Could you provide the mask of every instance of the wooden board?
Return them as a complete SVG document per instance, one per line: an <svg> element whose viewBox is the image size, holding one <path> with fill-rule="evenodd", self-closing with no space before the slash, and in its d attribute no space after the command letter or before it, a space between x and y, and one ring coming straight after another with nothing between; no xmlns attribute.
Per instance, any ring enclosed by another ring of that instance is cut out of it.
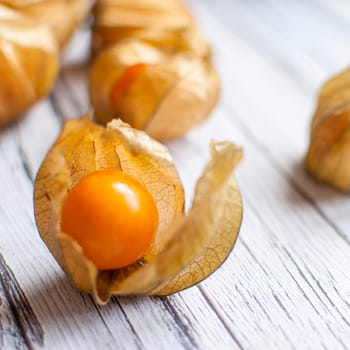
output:
<svg viewBox="0 0 350 350"><path fill-rule="evenodd" d="M213 47L214 59L222 80L222 99L211 117L183 138L168 144L178 167L190 202L195 182L208 158L208 143L210 139L227 139L242 145L246 155L236 174L244 199L244 219L239 239L233 253L221 269L200 285L168 298L133 297L115 298L105 307L96 306L90 297L75 290L40 239L34 223L32 201L33 179L48 148L57 135L64 119L81 115L88 110L87 81L88 68L85 58L88 51L89 32L81 28L67 49L60 78L49 98L39 103L18 123L0 132L0 349L270 349L350 349L350 197L312 181L303 171L302 162L308 142L309 124L319 87L330 76L350 64L350 6L346 0L318 0L300 1L188 0L187 2Z"/></svg>

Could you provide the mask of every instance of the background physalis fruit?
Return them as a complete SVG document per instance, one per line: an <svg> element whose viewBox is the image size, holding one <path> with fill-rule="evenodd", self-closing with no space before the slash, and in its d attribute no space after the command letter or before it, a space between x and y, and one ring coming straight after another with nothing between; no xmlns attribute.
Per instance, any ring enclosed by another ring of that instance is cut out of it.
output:
<svg viewBox="0 0 350 350"><path fill-rule="evenodd" d="M217 102L220 90L218 76L211 62L209 46L197 30L196 22L180 0L100 0L95 7L92 41L92 51L95 57L91 67L90 84L90 98L96 117L96 121L104 125L114 118L121 118L135 128L146 131L151 137L163 141L180 137L207 117Z"/></svg>
<svg viewBox="0 0 350 350"><path fill-rule="evenodd" d="M93 12L94 18L94 22L92 34L92 51L94 55L100 54L103 50L127 39L131 39L147 43L164 51L169 53L180 52L186 52L194 54L199 57L204 57L208 58L210 54L209 46L200 33L193 17L184 5L182 1L178 0L99 0L96 4Z"/></svg>
<svg viewBox="0 0 350 350"><path fill-rule="evenodd" d="M56 259L71 278L78 289L92 293L98 303L106 303L111 295L145 294L152 295L167 295L191 286L206 278L222 264L234 246L242 219L242 206L240 194L232 173L242 154L241 149L228 142L212 142L211 147L211 159L197 183L192 207L186 216L183 211L184 196L180 180L172 160L166 148L140 131L134 129L119 120L114 120L105 128L92 123L86 118L67 121L61 134L45 158L36 178L34 200L36 220L41 236ZM94 263L85 256L82 247L68 234L61 230L62 207L68 192L85 176L101 169L113 169L121 171L142 183L153 198L157 207L159 218L159 224L153 243L140 261L122 268L110 270L99 270Z"/></svg>
<svg viewBox="0 0 350 350"><path fill-rule="evenodd" d="M0 6L0 128L18 118L41 98L45 97L50 91L56 78L59 67L59 56L60 52L91 7L91 0L2 0Z"/></svg>
<svg viewBox="0 0 350 350"><path fill-rule="evenodd" d="M50 28L37 22L6 6L0 4L0 127L16 119L39 99L48 93L56 77L58 69L58 46L54 36Z"/></svg>
<svg viewBox="0 0 350 350"><path fill-rule="evenodd" d="M305 161L305 166L309 173L319 180L328 183L341 190L345 191L350 189L350 142L350 68L327 82L321 89L318 101L318 105L311 124L311 138L309 147Z"/></svg>
<svg viewBox="0 0 350 350"><path fill-rule="evenodd" d="M61 49L64 47L72 35L83 19L91 9L92 1L90 0L10 0L2 0L1 2L10 8L14 9L34 22L46 26L51 29L58 44ZM39 36L37 39L40 41Z"/></svg>
<svg viewBox="0 0 350 350"><path fill-rule="evenodd" d="M137 41L126 41L115 45L101 53L92 65L90 80L90 91L91 101L96 114L96 120L102 124L106 124L115 116L122 116L123 120L138 129L146 131L150 136L160 140L167 140L176 138L181 136L201 121L206 118L215 105L219 95L219 79L214 69L208 60L202 58L192 54L184 53L169 54L148 44Z"/></svg>

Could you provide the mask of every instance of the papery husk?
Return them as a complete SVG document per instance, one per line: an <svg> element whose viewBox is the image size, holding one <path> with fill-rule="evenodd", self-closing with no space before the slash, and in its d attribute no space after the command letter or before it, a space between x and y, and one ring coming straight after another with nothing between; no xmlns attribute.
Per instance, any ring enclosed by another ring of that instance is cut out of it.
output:
<svg viewBox="0 0 350 350"><path fill-rule="evenodd" d="M134 127L145 131L154 138L162 141L176 138L181 136L201 121L206 118L216 103L219 95L219 83L218 76L208 60L186 53L168 54L157 48L139 41L130 40L122 42L104 51L94 62L91 70L90 85L90 91L91 101L96 113L96 120L104 125L114 116L118 116ZM121 77L127 68L139 63L144 63L148 65L146 71L136 79L123 95L117 107L112 105L110 97L113 84Z"/></svg>
<svg viewBox="0 0 350 350"><path fill-rule="evenodd" d="M192 16L183 5L181 1L167 0L127 0L102 0L97 3L94 12L95 20L93 28L92 49L94 55L113 45L125 39L136 39L148 43L168 52L187 51L202 57L208 56L210 52L208 45L199 32Z"/></svg>
<svg viewBox="0 0 350 350"><path fill-rule="evenodd" d="M180 137L197 124L208 116L218 99L220 87L218 77L211 63L210 48L199 32L194 19L180 0L102 0L96 3L94 11L95 22L93 28L92 48L93 54L97 57L91 68L90 91L91 101L96 113L96 120L104 125L116 115L134 127L145 131L157 140L164 141ZM123 93L117 104L110 101L113 87L131 66L148 64L146 69Z"/></svg>
<svg viewBox="0 0 350 350"><path fill-rule="evenodd" d="M98 25L113 26L137 26L148 27L153 25L157 26L158 24L162 26L168 25L174 27L193 25L194 24L194 20L181 1L175 0L101 0L96 3L94 11L95 21Z"/></svg>
<svg viewBox="0 0 350 350"><path fill-rule="evenodd" d="M90 0L42 0L32 1L4 1L9 6L18 11L23 15L41 24L46 25L52 29L55 37L58 42L60 48L62 48L68 41L77 27L90 10L92 1Z"/></svg>
<svg viewBox="0 0 350 350"><path fill-rule="evenodd" d="M183 28L151 27L147 28L126 26L122 27L115 27L99 26L95 25L93 30L92 45L92 52L93 56L97 56L101 52L117 43L130 38L147 43L169 53L184 52L188 52L205 58L210 56L210 48L199 32L197 28L193 27Z"/></svg>
<svg viewBox="0 0 350 350"><path fill-rule="evenodd" d="M159 231L163 231L183 212L184 204L184 198L182 186L172 160L166 148L153 140L143 133L134 130L120 121L116 121L105 129L93 123L86 117L79 120L73 120L66 122L61 134L47 155L38 173L35 183L35 192L34 197L36 221L43 239L56 259L62 267L71 277L74 283L80 290L93 292L90 279L86 280L87 276L97 276L97 271L93 264L84 257L78 244L69 236L60 231L61 207L67 192L83 177L93 171L100 169L115 169L120 170L132 176L144 184L153 197L157 206L159 215ZM170 238L167 234L157 235L153 245L144 258L146 261L159 252Z"/></svg>
<svg viewBox="0 0 350 350"><path fill-rule="evenodd" d="M39 99L47 95L56 77L58 69L58 48L52 32L48 27L37 23L29 19L17 12L4 6L0 5L0 127L17 118L33 104Z"/></svg>
<svg viewBox="0 0 350 350"><path fill-rule="evenodd" d="M62 133L47 155L40 169L35 182L35 212L37 224L42 237L57 260L71 278L77 288L92 294L99 304L107 303L111 295L145 294L150 295L167 295L181 290L199 282L209 275L219 267L229 254L236 240L241 221L242 211L240 194L231 173L241 157L241 149L227 142L211 144L212 158L197 184L193 205L188 215L183 215L183 194L181 184L172 161L165 147L152 140L142 132L133 129L119 120L112 121L105 129L90 123L86 118L67 122ZM126 268L110 271L100 271L85 257L79 244L68 235L60 231L60 217L62 204L67 192L83 176L96 169L111 168L122 169L142 182L154 197L159 210L160 224L156 237L156 242L142 260Z"/></svg>
<svg viewBox="0 0 350 350"><path fill-rule="evenodd" d="M211 159L197 182L192 206L188 214L176 222L169 230L173 231L172 238L161 253L147 265L120 281L113 281L109 288L112 295L144 294L165 296L175 293L199 283L215 271L226 259L231 251L237 239L242 219L242 204L240 192L232 173L242 156L242 149L229 142L218 142L212 141L210 145Z"/></svg>
<svg viewBox="0 0 350 350"><path fill-rule="evenodd" d="M343 191L350 190L350 68L327 82L322 88L319 96L317 109L312 120L311 127L311 138L309 147L305 161L305 167L312 176L321 181L329 184Z"/></svg>

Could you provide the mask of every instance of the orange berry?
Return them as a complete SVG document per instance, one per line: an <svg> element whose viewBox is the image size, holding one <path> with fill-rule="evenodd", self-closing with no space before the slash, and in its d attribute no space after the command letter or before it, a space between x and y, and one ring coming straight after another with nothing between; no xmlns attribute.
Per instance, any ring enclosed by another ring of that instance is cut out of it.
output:
<svg viewBox="0 0 350 350"><path fill-rule="evenodd" d="M145 72L148 65L144 63L140 63L127 67L122 75L113 85L111 89L110 95L110 99L111 103L114 108L118 108L120 101L125 93L131 86L137 78Z"/></svg>
<svg viewBox="0 0 350 350"><path fill-rule="evenodd" d="M71 190L67 196L62 209L61 224L62 231L72 236L81 246L86 257L94 263L98 269L115 269L127 266L142 258L153 242L158 224L158 213L156 205L150 193L141 183L132 177L120 171L114 170L100 170L91 173L79 181Z"/></svg>

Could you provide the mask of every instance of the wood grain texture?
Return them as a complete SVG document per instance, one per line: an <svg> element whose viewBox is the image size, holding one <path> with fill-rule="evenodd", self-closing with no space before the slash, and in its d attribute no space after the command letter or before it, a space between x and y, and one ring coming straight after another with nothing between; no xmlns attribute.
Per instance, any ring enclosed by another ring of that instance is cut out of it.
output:
<svg viewBox="0 0 350 350"><path fill-rule="evenodd" d="M0 253L0 280L4 291L4 295L9 303L17 325L26 344L29 349L34 349L34 344L43 345L44 332L24 293L10 268L6 263L2 255Z"/></svg>
<svg viewBox="0 0 350 350"><path fill-rule="evenodd" d="M350 201L347 195L341 195L336 191L324 186L319 186L305 174L301 166L302 160L307 146L310 120L315 103L316 94L321 84L335 72L345 68L350 56L350 51L344 34L344 29L340 22L336 28L336 21L332 22L333 30L337 29L340 34L336 35L337 40L343 37L342 46L344 51L339 54L333 54L339 46L335 44L336 40L327 40L327 46L322 43L310 45L313 49L313 54L308 54L296 44L296 38L292 41L285 42L283 29L290 34L294 32L280 28L280 41L276 35L277 25L273 26L268 24L273 20L277 23L281 15L271 16L261 23L261 12L246 11L249 15L246 19L240 12L236 22L238 28L242 23L246 26L253 22L256 29L254 37L247 37L243 27L240 32L234 27L235 31L230 30L223 26L221 31L215 35L216 44L221 39L221 45L217 45L217 52L222 52L223 64L219 65L221 69L231 61L229 57L233 50L238 51L235 55L238 64L233 64L232 69L223 73L225 87L223 91L236 97L232 100L226 95L223 99L225 105L247 131L252 139L267 151L267 155L273 164L280 168L290 179L320 211L338 230L344 236L350 231L348 216ZM272 41L277 45L281 45L281 52L286 54L282 65L274 52L270 54L266 51ZM327 20L324 16L311 23L321 32L325 35L322 24ZM319 73L308 74L317 65ZM223 32L231 39L223 43ZM296 82L294 71L301 73ZM283 24L288 24L288 16L283 18ZM332 62L331 68L327 68L326 61ZM248 103L254 95L254 105ZM257 50L256 45L258 41L262 49ZM267 133L260 132L265 128L269 128ZM246 87L246 92L242 88L243 80ZM257 127L252 128L249 123L253 123ZM310 11L310 19L315 16ZM244 117L244 114L250 115L249 119ZM294 17L290 16L289 21L292 22ZM285 152L280 152L282 146ZM251 89L247 90L250 85Z"/></svg>
<svg viewBox="0 0 350 350"><path fill-rule="evenodd" d="M244 240L244 227L241 237L253 258L264 265L275 256L275 261L260 273L264 275L283 272L277 279L283 289L291 289L296 284L291 298L278 297L276 286L270 288L271 300L266 308L260 299L251 311L264 307L268 325L259 342L251 345L262 346L263 337L276 319L273 315L273 305L277 305L287 318L283 326L273 332L290 340L290 346L286 343L282 348L325 347L345 348L349 342L349 322L347 317L349 304L349 274L338 267L350 260L346 228L339 230L340 225L349 225L347 214L341 222L335 215L341 209L344 213L349 204L348 197L329 189L321 189L305 175L300 165L307 142L306 133L309 120L308 103L312 103L312 99L298 89L293 76L288 76L289 69L268 57L264 47L267 43L261 40L262 27L256 28L256 37L242 39L241 33L236 34L235 24L242 24L242 13L237 14L236 22L229 18L232 30L227 30L215 17L215 6L208 2L209 11L198 6L197 13L201 12L206 23L211 30L206 34L211 37L217 52L217 61L225 87L221 115L216 117L218 132L222 136L225 130L232 130L231 138L238 139L243 137L246 150L246 162L251 161L249 168L240 181L246 205L260 220L261 229L256 228L252 237ZM305 317L296 307L297 314L289 311L289 301L295 305L309 303L314 310L306 313L312 321L308 324L299 319ZM320 202L318 195L323 190L333 194L333 203ZM256 233L265 229L271 240L258 241L255 248ZM238 13L227 3L220 12L223 20L224 7L227 14ZM249 12L249 23L258 23L261 11L254 16ZM250 304L247 292L254 293L250 286L249 290L241 293ZM254 156L250 157L249 142L255 149ZM225 305L219 298L222 310L230 306L230 301ZM268 247L265 259L261 255L264 246ZM299 330L294 321L295 317L301 321ZM264 176L259 187L257 174ZM336 321L326 316L335 313ZM274 35L272 28L265 40ZM255 46L258 40L261 44L260 50ZM343 255L343 262L334 262ZM214 130L214 123L207 129ZM293 321L288 328L288 319ZM292 326L294 335L289 335ZM278 178L283 178L284 185ZM260 295L258 288L255 295ZM267 165L260 164L264 160ZM243 184L251 178L247 185ZM289 269L284 271L284 265ZM257 280L262 280L256 275Z"/></svg>
<svg viewBox="0 0 350 350"><path fill-rule="evenodd" d="M210 118L183 138L168 144L184 181L187 203L189 208L195 182L208 158L208 143L210 139L227 139L243 145L246 155L237 173L244 200L244 221L236 249L222 268L200 285L167 298L131 297L115 298L105 307L97 307L90 297L76 291L41 241L35 227L32 206L33 179L48 148L57 135L64 119L81 115L89 110L87 87L88 62L86 62L89 34L84 27L73 39L62 60L64 66L53 93L29 112L23 120L0 132L0 270L1 281L0 286L0 349L281 349L348 349L350 345L350 216L350 197L316 183L305 174L301 164L308 142L309 124L319 86L331 75L350 63L350 7L346 0L277 1L201 0L186 0L213 46L214 58L222 80L223 92L220 104Z"/></svg>
<svg viewBox="0 0 350 350"><path fill-rule="evenodd" d="M23 350L27 350L28 347L25 341L22 333L12 309L6 293L2 284L0 283L0 338L0 349L9 349L13 348Z"/></svg>

